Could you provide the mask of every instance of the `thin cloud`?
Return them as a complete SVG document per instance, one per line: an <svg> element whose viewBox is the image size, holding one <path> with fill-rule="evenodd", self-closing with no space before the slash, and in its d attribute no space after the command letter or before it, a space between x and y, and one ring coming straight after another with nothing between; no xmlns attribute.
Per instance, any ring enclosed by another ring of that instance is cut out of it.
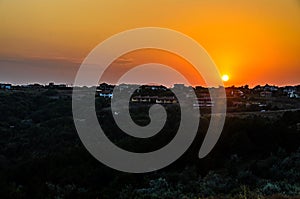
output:
<svg viewBox="0 0 300 199"><path fill-rule="evenodd" d="M60 82L70 84L74 83L73 82L80 64L74 63L69 61L56 59L51 59L23 58L18 58L0 57L0 82L7 82L17 84L25 84L30 82L47 83L54 81L55 82Z"/></svg>
<svg viewBox="0 0 300 199"><path fill-rule="evenodd" d="M118 64L125 65L133 63L133 59L131 58L119 58L113 63Z"/></svg>

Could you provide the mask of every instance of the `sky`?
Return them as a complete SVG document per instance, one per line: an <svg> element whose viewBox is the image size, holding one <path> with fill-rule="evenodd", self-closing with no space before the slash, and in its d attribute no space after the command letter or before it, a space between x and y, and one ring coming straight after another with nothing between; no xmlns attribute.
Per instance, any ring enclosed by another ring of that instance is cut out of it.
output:
<svg viewBox="0 0 300 199"><path fill-rule="evenodd" d="M150 26L168 28L184 33L195 40L204 47L216 64L221 74L229 74L230 80L224 84L228 86L234 85L239 86L247 84L253 86L258 84L293 85L300 84L300 0L294 0L200 0L163 0L159 1L137 0L88 0L0 0L0 82L7 82L15 84L38 83L44 84L52 82L72 84L81 63L91 50L104 40L117 33L130 29ZM116 78L125 66L150 62L164 62L172 64L172 68L192 79L199 77L191 71L185 69L184 60L180 60L173 55L158 56L152 50L134 53L130 53L121 57L113 63L110 77ZM176 83L180 80L174 75L163 75L166 70L153 67L153 74L160 75L166 84ZM191 84L196 84L193 79Z"/></svg>

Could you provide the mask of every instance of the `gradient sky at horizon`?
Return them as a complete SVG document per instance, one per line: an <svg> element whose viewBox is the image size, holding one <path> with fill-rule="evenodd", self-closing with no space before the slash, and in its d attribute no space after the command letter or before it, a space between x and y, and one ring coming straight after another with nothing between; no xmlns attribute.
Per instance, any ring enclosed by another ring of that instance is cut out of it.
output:
<svg viewBox="0 0 300 199"><path fill-rule="evenodd" d="M92 0L88 1L80 0L43 0L0 0L0 25L1 29L0 36L0 82L21 83L46 83L52 81L71 84L75 76L77 70L85 56L98 44L112 35L129 29L148 26L164 27L179 31L198 41L212 57L219 69L221 74L228 74L231 78L225 85L248 85L253 86L259 84L294 85L300 83L300 0L253 0L249 1L229 0L212 0L208 1L186 0L164 0L155 2L146 0L122 0L116 1ZM168 75L166 84L177 80ZM115 67L120 66L120 62Z"/></svg>

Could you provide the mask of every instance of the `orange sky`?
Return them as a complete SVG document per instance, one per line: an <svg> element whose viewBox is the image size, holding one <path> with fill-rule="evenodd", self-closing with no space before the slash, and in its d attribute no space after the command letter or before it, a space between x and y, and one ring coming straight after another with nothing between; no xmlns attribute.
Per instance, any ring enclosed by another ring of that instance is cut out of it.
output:
<svg viewBox="0 0 300 199"><path fill-rule="evenodd" d="M224 85L241 85L248 84L252 86L265 83L281 85L290 84L299 84L300 66L300 0L253 0L249 1L231 0L164 0L160 1L132 0L120 0L116 1L100 0L42 0L0 0L0 82L6 81L16 83L40 82L45 83L51 81L71 83L82 60L97 44L112 35L128 29L149 26L156 26L174 29L188 35L200 43L209 53L217 65L221 73L229 74L231 79Z"/></svg>
<svg viewBox="0 0 300 199"><path fill-rule="evenodd" d="M109 82L113 84L117 84L119 79L127 72L136 66L137 66L149 63L157 63L165 65L170 67L177 71L188 80L183 83L194 85L207 85L202 77L192 65L186 60L182 57L174 54L170 52L162 50L154 49L150 49L144 49L132 51L123 55L116 60L105 70L100 82ZM175 83L178 83L178 81L181 81L181 78L177 78L176 75L172 75L173 81L165 81L165 85L170 86ZM145 76L153 76L152 78L155 79L154 76L159 76L161 74L146 72ZM164 79L164 77L170 78L170 73L163 75L160 79ZM149 83L158 83L149 80ZM132 80L133 81L128 83L139 83ZM138 74L134 75L138 77ZM124 83L123 81L119 83ZM148 77L143 77L146 78L148 79Z"/></svg>

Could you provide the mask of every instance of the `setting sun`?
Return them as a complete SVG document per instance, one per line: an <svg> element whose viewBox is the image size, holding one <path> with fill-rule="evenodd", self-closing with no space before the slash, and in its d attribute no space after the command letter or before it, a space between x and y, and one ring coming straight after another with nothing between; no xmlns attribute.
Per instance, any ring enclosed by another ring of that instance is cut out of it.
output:
<svg viewBox="0 0 300 199"><path fill-rule="evenodd" d="M226 74L225 74L221 77L224 82L227 82L229 80L229 76Z"/></svg>

